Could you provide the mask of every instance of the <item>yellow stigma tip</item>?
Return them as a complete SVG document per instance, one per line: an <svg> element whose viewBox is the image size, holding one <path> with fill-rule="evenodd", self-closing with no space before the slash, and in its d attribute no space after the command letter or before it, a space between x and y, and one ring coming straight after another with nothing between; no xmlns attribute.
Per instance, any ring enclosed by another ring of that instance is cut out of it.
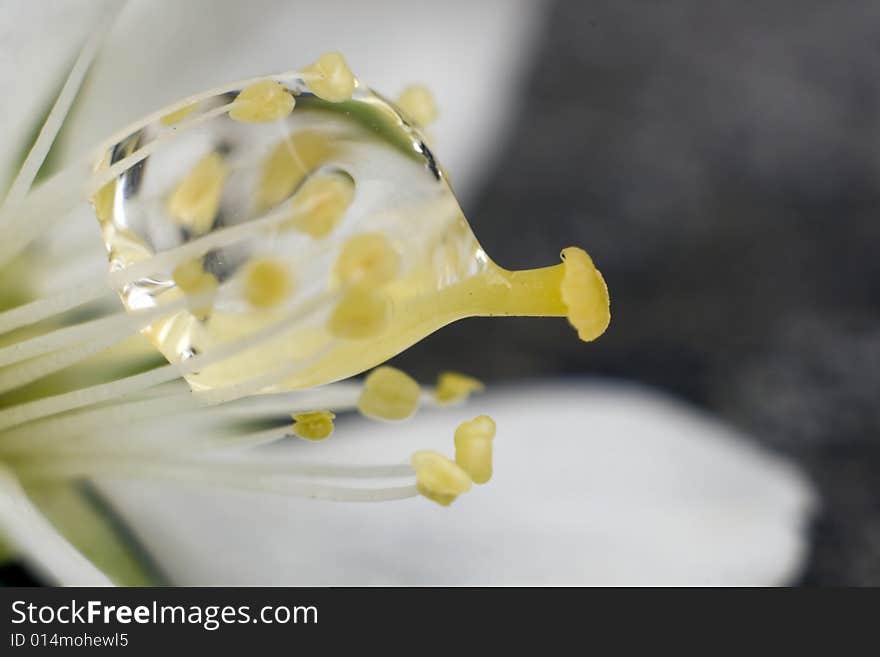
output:
<svg viewBox="0 0 880 657"><path fill-rule="evenodd" d="M273 80L261 80L250 85L240 92L229 111L229 117L237 121L249 123L257 123L272 122L287 117L295 107L295 100L292 94L282 85L278 82Z"/></svg>
<svg viewBox="0 0 880 657"><path fill-rule="evenodd" d="M243 296L252 307L266 309L276 306L293 293L294 286L287 267L280 262L268 259L262 259L250 263L245 270L243 285Z"/></svg>
<svg viewBox="0 0 880 657"><path fill-rule="evenodd" d="M472 483L467 473L459 466L438 452L429 450L422 450L414 454L411 458L411 464L416 474L416 487L421 495L443 506L448 506L460 495L470 490Z"/></svg>
<svg viewBox="0 0 880 657"><path fill-rule="evenodd" d="M180 182L170 196L167 203L167 212L176 223L197 235L207 233L211 228L218 212L225 182L229 172L228 167L218 152L211 152L203 157Z"/></svg>
<svg viewBox="0 0 880 657"><path fill-rule="evenodd" d="M337 52L330 52L324 54L313 64L303 70L303 74L309 88L315 95L324 100L335 103L350 100L355 88L355 78L341 54Z"/></svg>
<svg viewBox="0 0 880 657"><path fill-rule="evenodd" d="M344 245L335 267L335 272L340 281L345 285L361 285L365 287L379 287L393 280L397 275L400 265L400 257L394 249L386 236L381 233L367 233L352 237Z"/></svg>
<svg viewBox="0 0 880 657"><path fill-rule="evenodd" d="M418 407L420 395L420 387L416 381L400 370L389 366L382 366L374 370L366 377L362 391L358 401L358 409L363 415L377 419L396 421L405 419L414 414Z"/></svg>
<svg viewBox="0 0 880 657"><path fill-rule="evenodd" d="M435 399L438 403L445 404L450 404L465 400L468 397L473 393L483 391L485 387L478 379L454 372L444 372L439 375L434 394Z"/></svg>
<svg viewBox="0 0 880 657"><path fill-rule="evenodd" d="M419 85L411 85L404 90L399 97L397 103L398 107L410 118L417 124L421 126L425 126L435 121L438 115L438 111L432 94L426 87Z"/></svg>
<svg viewBox="0 0 880 657"><path fill-rule="evenodd" d="M219 284L214 276L204 270L200 261L194 260L179 264L172 272L172 278L177 286L186 294L193 297L200 297L199 302L192 304L190 311L200 319L204 319L210 314L213 303L213 298L216 294Z"/></svg>
<svg viewBox="0 0 880 657"><path fill-rule="evenodd" d="M467 472L475 483L482 484L490 481L492 474L492 444L496 431L495 422L488 415L481 415L469 421L464 422L456 429L454 440L456 451L455 460L458 465Z"/></svg>
<svg viewBox="0 0 880 657"><path fill-rule="evenodd" d="M295 435L301 438L308 440L316 441L325 439L333 433L335 414L329 411L312 411L292 415L294 422L292 429Z"/></svg>
<svg viewBox="0 0 880 657"><path fill-rule="evenodd" d="M564 263L564 272L560 290L563 301L567 309L567 317L572 326L576 329L581 340L586 341L594 340L604 333L610 322L610 301L607 286L601 274L596 268L590 256L582 249L575 247L569 247L560 252Z"/></svg>
<svg viewBox="0 0 880 657"><path fill-rule="evenodd" d="M293 199L294 218L286 224L317 239L325 237L336 227L353 201L355 188L354 182L349 176L339 173L330 173L313 177L306 181L297 192Z"/></svg>
<svg viewBox="0 0 880 657"><path fill-rule="evenodd" d="M363 339L378 336L387 326L390 314L390 303L388 297L380 291L356 287L348 291L334 309L327 323L327 327L331 334L337 337L347 339Z"/></svg>

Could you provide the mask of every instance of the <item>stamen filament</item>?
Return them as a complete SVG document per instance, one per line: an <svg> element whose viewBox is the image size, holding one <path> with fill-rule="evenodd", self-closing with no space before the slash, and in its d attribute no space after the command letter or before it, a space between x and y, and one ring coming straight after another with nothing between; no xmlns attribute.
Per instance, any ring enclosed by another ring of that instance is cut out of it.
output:
<svg viewBox="0 0 880 657"><path fill-rule="evenodd" d="M33 465L25 463L17 467L18 474L26 481L93 476L104 476L182 481L288 495L295 497L345 502L377 502L415 497L419 494L415 485L378 488L357 488L297 481L290 477L296 474L309 477L383 478L387 477L412 476L412 469L408 464L384 466L366 466L300 465L301 472L296 473L297 466L293 464L270 467L266 470L238 461L227 463L209 460L188 462L162 461L136 461L129 459L86 459L79 461L63 459L53 462L45 460Z"/></svg>
<svg viewBox="0 0 880 657"><path fill-rule="evenodd" d="M94 320L57 329L48 333L0 348L0 367L23 361L73 345L113 336L118 341L127 337L160 318L184 308L192 299L183 298L151 309L121 312Z"/></svg>
<svg viewBox="0 0 880 657"><path fill-rule="evenodd" d="M171 381L248 350L290 329L290 324L296 319L307 316L320 308L330 295L315 295L302 303L280 321L243 338L220 345L210 352L200 354L180 363L173 363L117 380L43 398L8 408L0 411L0 430L47 416L113 399ZM206 397L216 403L227 400L224 388L209 392L214 393ZM235 388L234 395L245 394L252 389L248 386L229 386ZM275 372L269 372L270 376L256 377L260 381L273 378Z"/></svg>
<svg viewBox="0 0 880 657"><path fill-rule="evenodd" d="M3 203L3 207L16 204L25 197L46 157L81 87L87 73L105 38L111 31L111 27L126 3L120 3L108 11L95 27L90 36L83 46L57 98L38 135L10 188Z"/></svg>
<svg viewBox="0 0 880 657"><path fill-rule="evenodd" d="M89 198L125 171L148 157L167 141L175 137L174 132L159 137L141 147L130 155L93 175L84 186L78 183L84 163L76 162L58 174L15 207L18 211L16 220L10 221L9 239L0 244L0 266L20 252L33 240L43 234L55 222L64 218L69 210L85 198ZM187 128L209 120L228 111L229 105L225 105L206 112L186 121ZM40 207L45 203L49 207Z"/></svg>

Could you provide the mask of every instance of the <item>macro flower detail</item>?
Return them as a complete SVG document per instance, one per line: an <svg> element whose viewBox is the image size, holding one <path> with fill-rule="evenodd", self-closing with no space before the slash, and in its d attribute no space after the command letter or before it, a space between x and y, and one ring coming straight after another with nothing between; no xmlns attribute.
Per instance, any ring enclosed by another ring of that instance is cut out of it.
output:
<svg viewBox="0 0 880 657"><path fill-rule="evenodd" d="M560 265L514 272L496 265L480 246L420 129L437 115L432 98L421 86L404 91L400 109L361 84L338 53L329 53L301 71L233 83L180 100L115 133L87 156L30 189L96 46L89 42L0 212L0 224L8 237L0 247L0 264L8 272L0 282L5 308L0 309L0 469L36 501L42 490L104 474L202 482L335 501L382 501L422 495L444 506L491 476L495 423L485 415L461 424L454 433L455 460L428 450L390 464L274 462L253 448L296 436L314 444L303 447L316 450L333 433L336 414L354 411L381 421L402 421L424 406L451 404L483 389L478 380L447 372L426 392L408 375L383 363L446 324L471 316L565 316L584 341L596 339L609 324L609 299L603 278L583 249L566 248ZM69 285L53 268L75 267L76 248L58 258L44 254L43 237L86 209L96 218L110 263L108 273ZM100 556L86 554L115 581L131 581ZM363 382L348 380L370 370Z"/></svg>

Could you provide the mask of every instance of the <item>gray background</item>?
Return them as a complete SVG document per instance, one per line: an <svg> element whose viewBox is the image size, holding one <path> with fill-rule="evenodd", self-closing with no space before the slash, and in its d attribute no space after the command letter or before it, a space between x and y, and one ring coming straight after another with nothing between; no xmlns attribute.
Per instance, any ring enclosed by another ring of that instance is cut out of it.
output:
<svg viewBox="0 0 880 657"><path fill-rule="evenodd" d="M490 381L550 374L599 375L635 380L663 388L713 411L800 463L819 486L823 507L813 530L805 584L880 584L880 256L880 161L880 3L868 0L835 3L809 0L741 3L676 0L645 2L563 0L555 3L515 119L515 128L488 186L466 210L482 243L500 264L518 268L554 262L562 245L584 244L602 268L613 294L611 331L589 348L573 340L565 323L547 320L472 320L444 329L396 360L427 381L451 359Z"/></svg>

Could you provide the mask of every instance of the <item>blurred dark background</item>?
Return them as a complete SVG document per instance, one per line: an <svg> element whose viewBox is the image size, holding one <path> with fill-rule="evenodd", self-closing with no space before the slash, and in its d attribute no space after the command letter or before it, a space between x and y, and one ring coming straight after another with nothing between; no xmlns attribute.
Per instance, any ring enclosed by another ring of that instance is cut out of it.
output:
<svg viewBox="0 0 880 657"><path fill-rule="evenodd" d="M577 342L564 322L545 320L465 321L441 331L396 359L424 380L453 363L490 381L553 374L588 374L629 379L659 387L713 411L801 465L817 485L822 499L802 584L880 585L880 232L880 3L873 1L782 0L758 2L563 0L554 3L510 137L487 188L465 209L481 242L501 265L519 268L554 263L562 246L582 245L592 254L612 289L611 330L593 346Z"/></svg>

